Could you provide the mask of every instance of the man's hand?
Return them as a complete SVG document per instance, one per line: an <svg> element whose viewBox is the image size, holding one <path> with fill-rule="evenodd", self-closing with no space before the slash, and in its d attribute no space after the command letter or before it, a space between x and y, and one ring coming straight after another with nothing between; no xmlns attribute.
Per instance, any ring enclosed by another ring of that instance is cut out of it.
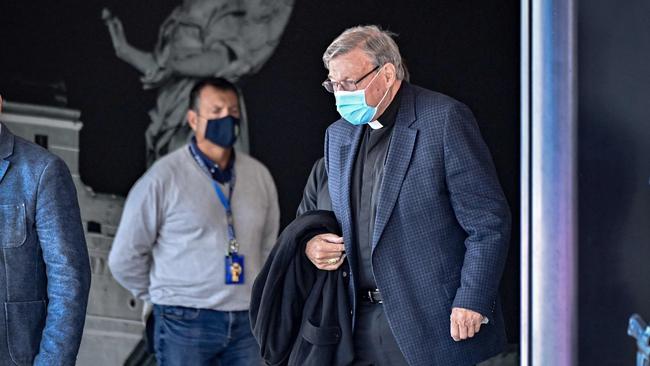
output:
<svg viewBox="0 0 650 366"><path fill-rule="evenodd" d="M123 53L127 51L129 44L126 38L122 23L120 19L112 14L106 7L102 11L102 18L108 28L114 48L118 57L122 57Z"/></svg>
<svg viewBox="0 0 650 366"><path fill-rule="evenodd" d="M140 71L142 73L146 73L153 69L158 69L158 65L154 59L152 54L139 50L131 45L127 40L121 20L115 16L105 7L102 11L102 17L108 29L115 52L117 57L130 64Z"/></svg>
<svg viewBox="0 0 650 366"><path fill-rule="evenodd" d="M309 259L318 269L332 271L338 269L343 262L345 248L343 244L343 238L333 234L328 233L326 234L321 234L314 237L307 243L305 252Z"/></svg>
<svg viewBox="0 0 650 366"><path fill-rule="evenodd" d="M451 336L455 341L459 341L474 337L475 334L479 332L484 317L480 314L471 310L460 308L453 308L450 319Z"/></svg>

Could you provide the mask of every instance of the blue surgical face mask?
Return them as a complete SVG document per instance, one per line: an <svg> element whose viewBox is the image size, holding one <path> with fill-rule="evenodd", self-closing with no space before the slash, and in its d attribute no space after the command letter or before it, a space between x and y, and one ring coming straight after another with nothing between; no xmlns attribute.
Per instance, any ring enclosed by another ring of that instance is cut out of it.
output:
<svg viewBox="0 0 650 366"><path fill-rule="evenodd" d="M353 91L334 91L337 109L342 118L354 125L360 125L368 123L372 121L376 114L378 107L387 95L389 90L389 87L375 108L367 104L366 100L365 89ZM372 84L382 70L380 70L371 81L366 88Z"/></svg>
<svg viewBox="0 0 650 366"><path fill-rule="evenodd" d="M204 138L224 148L229 148L233 146L238 136L239 130L239 119L231 116L227 116L223 118L208 120L204 136Z"/></svg>

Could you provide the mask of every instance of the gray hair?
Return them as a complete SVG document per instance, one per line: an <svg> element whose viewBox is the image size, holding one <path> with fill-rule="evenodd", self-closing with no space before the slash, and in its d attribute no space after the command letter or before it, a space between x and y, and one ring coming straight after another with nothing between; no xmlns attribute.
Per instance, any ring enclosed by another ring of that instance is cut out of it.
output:
<svg viewBox="0 0 650 366"><path fill-rule="evenodd" d="M392 63L396 68L396 79L401 80L408 79L399 49L392 37L394 33L383 30L374 25L369 25L365 26L358 26L347 29L330 44L323 55L323 61L325 66L329 71L329 63L333 58L347 53L357 48L365 52L375 66L382 66L387 63Z"/></svg>

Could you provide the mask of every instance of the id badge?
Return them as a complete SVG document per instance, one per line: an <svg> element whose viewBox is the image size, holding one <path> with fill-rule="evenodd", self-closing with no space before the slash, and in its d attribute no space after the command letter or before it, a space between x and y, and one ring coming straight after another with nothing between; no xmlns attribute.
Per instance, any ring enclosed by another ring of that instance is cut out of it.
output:
<svg viewBox="0 0 650 366"><path fill-rule="evenodd" d="M232 254L225 257L225 283L229 285L233 285L244 284L245 279L244 274L244 256L236 254Z"/></svg>

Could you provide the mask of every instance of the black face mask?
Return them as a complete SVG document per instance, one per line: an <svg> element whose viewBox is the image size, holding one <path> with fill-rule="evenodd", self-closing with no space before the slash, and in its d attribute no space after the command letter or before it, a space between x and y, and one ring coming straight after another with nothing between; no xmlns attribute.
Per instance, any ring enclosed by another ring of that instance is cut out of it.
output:
<svg viewBox="0 0 650 366"><path fill-rule="evenodd" d="M222 118L208 120L204 136L204 138L214 143L219 146L226 148L232 147L237 139L239 132L239 127L240 119L231 116L227 116Z"/></svg>

